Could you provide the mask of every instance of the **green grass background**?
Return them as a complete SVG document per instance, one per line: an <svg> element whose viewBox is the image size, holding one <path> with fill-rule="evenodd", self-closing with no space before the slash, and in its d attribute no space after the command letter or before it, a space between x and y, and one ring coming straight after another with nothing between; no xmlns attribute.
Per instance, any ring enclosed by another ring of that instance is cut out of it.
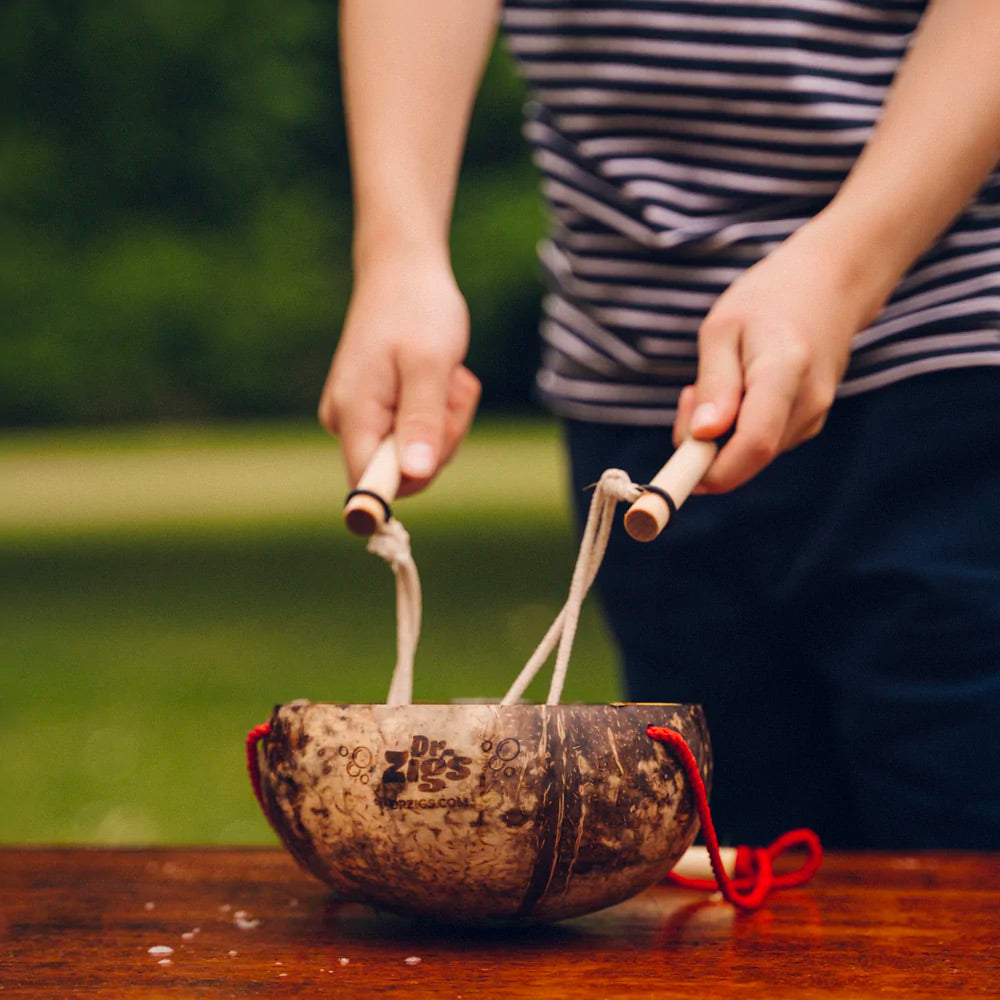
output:
<svg viewBox="0 0 1000 1000"><path fill-rule="evenodd" d="M0 842L167 843L270 843L274 839L257 810L243 768L243 739L248 728L266 719L272 704L294 698L349 702L384 701L394 660L393 584L390 570L342 527L338 512L346 487L336 446L312 424L251 424L238 426L6 432L0 436L0 796ZM500 698L554 617L567 591L576 545L568 509L558 428L550 421L496 420L481 423L433 490L397 504L397 513L409 529L424 589L424 632L416 663L416 699ZM601 702L619 696L614 657L592 604L584 613L565 699ZM547 677L534 684L528 696L543 699Z"/></svg>

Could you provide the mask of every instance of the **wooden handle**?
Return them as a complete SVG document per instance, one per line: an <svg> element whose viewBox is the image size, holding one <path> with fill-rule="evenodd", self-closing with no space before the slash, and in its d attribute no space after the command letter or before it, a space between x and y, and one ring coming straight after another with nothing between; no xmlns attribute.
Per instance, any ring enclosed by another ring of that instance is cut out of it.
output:
<svg viewBox="0 0 1000 1000"><path fill-rule="evenodd" d="M681 506L704 476L718 452L718 446L715 442L687 438L675 451L668 461L653 478L649 485L668 494L676 510ZM639 541L650 541L656 538L666 526L672 514L670 507L665 499L656 492L648 491L636 500L625 514L624 523L629 535Z"/></svg>
<svg viewBox="0 0 1000 1000"><path fill-rule="evenodd" d="M674 866L670 873L686 878L699 879L713 879L715 875L711 865L708 849L703 846L695 846L686 850ZM719 849L720 859L727 874L732 878L735 873L737 848L723 847Z"/></svg>
<svg viewBox="0 0 1000 1000"><path fill-rule="evenodd" d="M390 504L394 501L399 487L401 475L399 469L396 440L390 435L377 448L356 487L349 495L344 507L344 519L349 531L361 536L370 536L388 520Z"/></svg>

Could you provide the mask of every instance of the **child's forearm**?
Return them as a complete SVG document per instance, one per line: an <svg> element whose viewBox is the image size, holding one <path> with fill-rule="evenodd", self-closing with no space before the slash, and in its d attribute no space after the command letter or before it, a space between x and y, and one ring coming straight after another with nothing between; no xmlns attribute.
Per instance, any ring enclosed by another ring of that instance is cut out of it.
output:
<svg viewBox="0 0 1000 1000"><path fill-rule="evenodd" d="M468 311L451 274L448 240L453 201L471 107L497 24L497 0L341 0L341 59L354 197L354 288L334 359L319 405L320 422L340 437L350 482L356 482L382 440L394 431L403 478L399 495L425 487L455 449L470 425L479 397L479 381L462 365L469 341Z"/></svg>
<svg viewBox="0 0 1000 1000"><path fill-rule="evenodd" d="M865 149L835 199L815 221L845 253L851 255L859 282L868 289L874 309L889 296L899 279L961 211L1000 160L1000 2L996 0L931 0L887 99L881 119Z"/></svg>
<svg viewBox="0 0 1000 1000"><path fill-rule="evenodd" d="M452 204L473 100L497 25L498 0L341 0L340 46L355 208L355 264L361 266L390 247L402 246L446 259Z"/></svg>
<svg viewBox="0 0 1000 1000"><path fill-rule="evenodd" d="M709 493L730 490L752 478L777 455L820 433L849 362L852 337L871 323L906 271L960 212L1000 158L1000 0L931 0L910 50L887 97L880 122L847 179L828 207L733 282L715 303L700 328L698 379L681 394L674 438L679 441L689 432L704 438L717 437L735 424L735 431L700 486Z"/></svg>

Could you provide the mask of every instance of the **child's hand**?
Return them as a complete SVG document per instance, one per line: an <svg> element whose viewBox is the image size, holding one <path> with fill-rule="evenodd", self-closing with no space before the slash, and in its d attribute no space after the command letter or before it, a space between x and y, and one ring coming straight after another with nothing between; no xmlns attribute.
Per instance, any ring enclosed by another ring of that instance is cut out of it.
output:
<svg viewBox="0 0 1000 1000"><path fill-rule="evenodd" d="M697 438L717 438L735 425L735 430L699 487L698 492L726 492L750 480L779 454L820 433L848 363L852 337L878 313L884 293L850 267L850 253L833 241L818 218L803 227L768 256L739 277L717 300L699 329L699 363L696 383L682 391L674 433L676 444L690 433Z"/></svg>
<svg viewBox="0 0 1000 1000"><path fill-rule="evenodd" d="M415 492L427 485L452 455L471 424L480 396L479 380L462 364L468 345L469 325L467 308L448 266L405 258L370 266L357 276L341 338L319 404L319 420L330 431L341 438L349 479L355 485L380 441L394 431L399 445L402 480L399 496Z"/></svg>

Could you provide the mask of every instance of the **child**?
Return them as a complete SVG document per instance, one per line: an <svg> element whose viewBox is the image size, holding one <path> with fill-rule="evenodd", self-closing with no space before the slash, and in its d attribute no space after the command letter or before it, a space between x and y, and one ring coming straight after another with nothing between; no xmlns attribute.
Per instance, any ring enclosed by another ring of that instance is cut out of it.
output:
<svg viewBox="0 0 1000 1000"><path fill-rule="evenodd" d="M1000 124L1000 7L992 0L748 2L510 2L504 15L510 42L533 92L529 127L552 218L543 258L552 286L544 304L541 394L565 419L575 483L582 486L613 465L643 482L667 458L668 438L730 436L700 488L666 536L645 548L616 533L599 583L633 700L690 700L704 704L719 760L712 804L721 829L743 840L763 840L790 825L812 824L834 845L1000 847L1000 736L1000 544L990 518L1000 505L1000 328ZM465 127L498 12L487 0L346 0L341 4L344 83L356 203L355 290L319 411L323 423L341 437L350 476L356 480L381 437L396 430L406 493L426 486L466 433L478 400L478 383L464 366L469 321L448 260L448 228Z"/></svg>

